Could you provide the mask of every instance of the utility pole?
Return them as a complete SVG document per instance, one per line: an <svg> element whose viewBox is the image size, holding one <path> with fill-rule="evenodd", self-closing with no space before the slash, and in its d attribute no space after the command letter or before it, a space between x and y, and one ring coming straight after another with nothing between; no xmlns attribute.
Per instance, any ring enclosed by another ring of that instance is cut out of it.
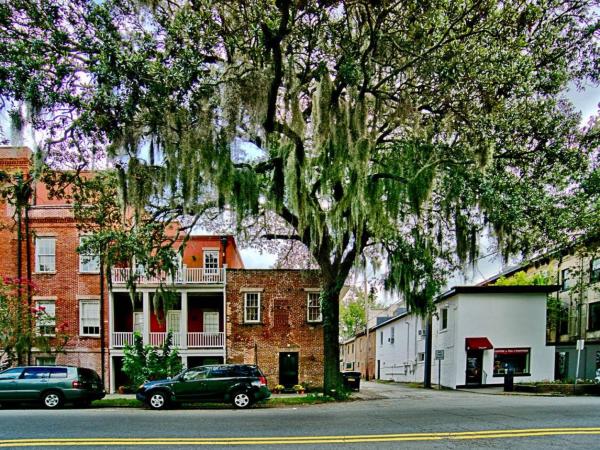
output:
<svg viewBox="0 0 600 450"><path fill-rule="evenodd" d="M366 359L365 378L368 382L369 378L369 347L370 343L369 336L369 297L368 293L367 272L367 267L365 262L364 283L364 291L365 307L366 329Z"/></svg>

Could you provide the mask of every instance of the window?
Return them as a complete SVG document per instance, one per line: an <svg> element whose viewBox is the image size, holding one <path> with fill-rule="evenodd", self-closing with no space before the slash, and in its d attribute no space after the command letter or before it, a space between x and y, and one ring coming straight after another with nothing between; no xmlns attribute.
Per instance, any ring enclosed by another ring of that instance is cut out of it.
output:
<svg viewBox="0 0 600 450"><path fill-rule="evenodd" d="M600 331L600 302L596 302L588 304L589 312L589 316L588 331Z"/></svg>
<svg viewBox="0 0 600 450"><path fill-rule="evenodd" d="M595 283L600 281L600 258L596 258L591 260L590 265L590 283Z"/></svg>
<svg viewBox="0 0 600 450"><path fill-rule="evenodd" d="M419 362L423 362L425 359L425 354L424 352L421 352L417 353L417 361Z"/></svg>
<svg viewBox="0 0 600 450"><path fill-rule="evenodd" d="M440 330L446 330L448 326L448 308L442 308L440 311L441 315L440 320Z"/></svg>
<svg viewBox="0 0 600 450"><path fill-rule="evenodd" d="M308 322L322 322L322 314L320 297L320 293L308 293L308 297L307 318Z"/></svg>
<svg viewBox="0 0 600 450"><path fill-rule="evenodd" d="M203 331L206 333L219 333L219 311L204 311L203 316Z"/></svg>
<svg viewBox="0 0 600 450"><path fill-rule="evenodd" d="M9 369L5 371L0 373L0 380L11 380L19 378L19 377L23 371L23 368L12 368L14 369Z"/></svg>
<svg viewBox="0 0 600 450"><path fill-rule="evenodd" d="M24 379L41 379L49 377L49 369L44 367L26 367L21 378Z"/></svg>
<svg viewBox="0 0 600 450"><path fill-rule="evenodd" d="M99 273L100 269L100 259L99 255L88 252L80 252L79 260L80 264L79 267L79 271L83 273ZM83 245L88 237L80 237L80 246Z"/></svg>
<svg viewBox="0 0 600 450"><path fill-rule="evenodd" d="M205 273L213 273L213 274L218 272L218 260L219 252L216 250L204 250L204 265Z"/></svg>
<svg viewBox="0 0 600 450"><path fill-rule="evenodd" d="M561 272L561 290L566 290L570 289L571 286L570 271L569 269L563 269Z"/></svg>
<svg viewBox="0 0 600 450"><path fill-rule="evenodd" d="M55 272L55 238L41 237L37 237L35 243L35 251L36 265L35 270L40 273L47 272Z"/></svg>
<svg viewBox="0 0 600 450"><path fill-rule="evenodd" d="M383 345L384 335L382 330L380 333L380 345Z"/></svg>
<svg viewBox="0 0 600 450"><path fill-rule="evenodd" d="M351 370L353 368L352 363L353 362L346 362L345 367L346 370Z"/></svg>
<svg viewBox="0 0 600 450"><path fill-rule="evenodd" d="M37 366L44 366L55 365L56 363L56 357L51 357L45 356L47 357L37 357L35 362Z"/></svg>
<svg viewBox="0 0 600 450"><path fill-rule="evenodd" d="M51 336L55 335L55 300L37 300L37 308L41 311L41 315L37 318L37 322L36 324L39 334L43 336Z"/></svg>
<svg viewBox="0 0 600 450"><path fill-rule="evenodd" d="M196 381L207 378L209 369L208 367L199 367L191 369L184 373L183 378L184 381Z"/></svg>
<svg viewBox="0 0 600 450"><path fill-rule="evenodd" d="M395 331L394 327L391 327L390 330L390 337L389 341L392 345L394 342L395 335Z"/></svg>
<svg viewBox="0 0 600 450"><path fill-rule="evenodd" d="M85 336L100 336L100 300L80 300L80 335Z"/></svg>
<svg viewBox="0 0 600 450"><path fill-rule="evenodd" d="M260 323L260 293L256 292L250 292L244 294L244 322L249 323Z"/></svg>
<svg viewBox="0 0 600 450"><path fill-rule="evenodd" d="M529 366L530 362L530 348L500 348L494 350L494 361L493 376L503 376L510 371L517 376L530 375L530 370Z"/></svg>

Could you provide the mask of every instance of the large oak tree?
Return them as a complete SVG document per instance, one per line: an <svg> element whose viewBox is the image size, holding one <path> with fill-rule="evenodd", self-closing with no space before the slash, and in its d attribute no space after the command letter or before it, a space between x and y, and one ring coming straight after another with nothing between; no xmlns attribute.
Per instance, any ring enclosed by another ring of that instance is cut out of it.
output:
<svg viewBox="0 0 600 450"><path fill-rule="evenodd" d="M145 2L122 0L13 0L0 4L0 90L16 124L27 118L46 140L41 149L47 159L60 162L63 155L106 148L126 167L140 207L152 202L193 216L208 198L235 210L239 217L278 217L279 232L266 232L265 238L298 240L304 244L322 271L326 390L338 386L338 296L350 270L368 247L387 257L387 286L399 290L411 306L424 310L443 282L445 270L476 256L482 231L490 231L504 254L532 250L561 236L566 202L586 168L588 154L579 145L578 116L563 95L569 83L597 78L597 19L591 1L569 0L498 1L393 0L154 0Z"/></svg>

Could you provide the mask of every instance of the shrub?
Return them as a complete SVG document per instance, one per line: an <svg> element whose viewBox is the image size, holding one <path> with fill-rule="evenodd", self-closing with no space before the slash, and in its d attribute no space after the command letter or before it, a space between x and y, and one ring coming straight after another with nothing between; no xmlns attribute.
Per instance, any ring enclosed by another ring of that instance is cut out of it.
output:
<svg viewBox="0 0 600 450"><path fill-rule="evenodd" d="M171 332L167 333L164 343L160 351L149 345L143 345L142 337L138 331L134 335L134 346L126 345L124 349L123 367L123 371L131 380L133 387L135 387L147 380L151 380L162 379L173 376L181 372L182 368L181 360L178 353L177 349L172 347L172 336Z"/></svg>

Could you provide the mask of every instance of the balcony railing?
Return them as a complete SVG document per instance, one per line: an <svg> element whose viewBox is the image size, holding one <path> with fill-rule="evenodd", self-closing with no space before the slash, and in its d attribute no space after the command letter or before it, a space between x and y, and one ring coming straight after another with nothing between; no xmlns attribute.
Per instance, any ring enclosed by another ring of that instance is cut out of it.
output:
<svg viewBox="0 0 600 450"><path fill-rule="evenodd" d="M225 344L225 336L223 332L191 332L187 334L187 340L183 342L187 343L187 348L201 349L204 348L223 348ZM121 348L128 344L133 346L134 338L134 332L112 332L111 345L114 348ZM166 332L149 332L149 341L143 343L158 347L162 346L167 334ZM173 339L173 346L182 348L182 344L181 333L172 333Z"/></svg>
<svg viewBox="0 0 600 450"><path fill-rule="evenodd" d="M129 279L133 276L135 283L139 285L142 284L224 284L225 280L225 268L218 269L190 268L185 267L178 270L173 274L165 271L159 271L152 275L141 269L134 269L133 274L131 268L112 268L112 284L126 284Z"/></svg>

